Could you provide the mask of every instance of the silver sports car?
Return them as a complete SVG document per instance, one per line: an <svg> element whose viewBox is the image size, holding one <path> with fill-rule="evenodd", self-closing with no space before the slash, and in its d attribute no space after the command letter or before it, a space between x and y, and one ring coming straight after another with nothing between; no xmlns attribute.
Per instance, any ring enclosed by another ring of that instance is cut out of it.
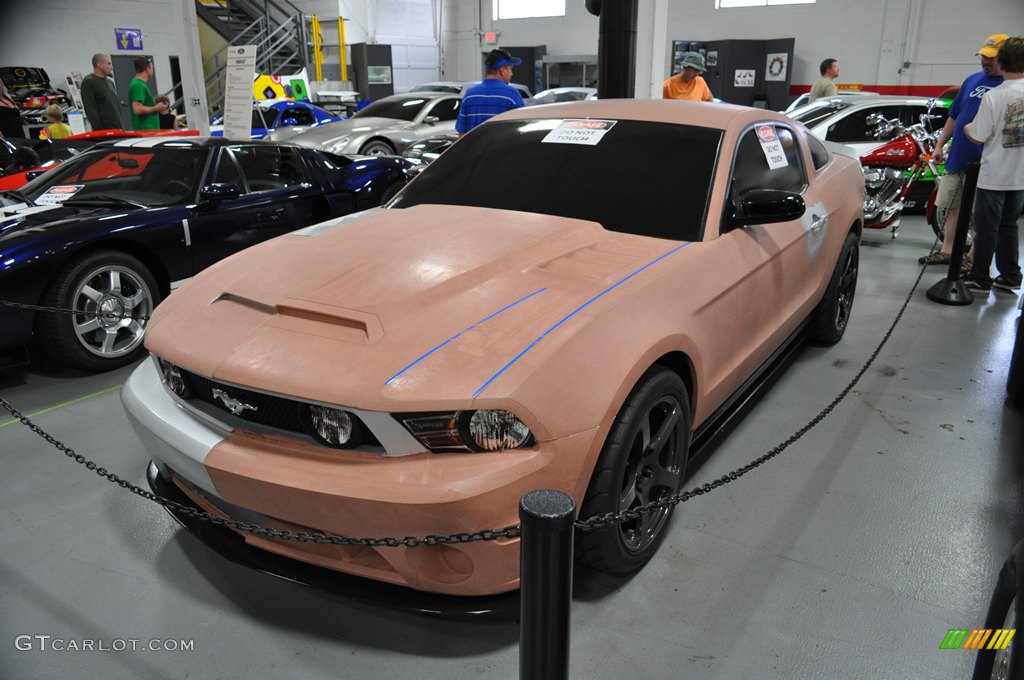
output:
<svg viewBox="0 0 1024 680"><path fill-rule="evenodd" d="M384 155L400 153L412 143L435 135L454 132L462 95L437 92L418 92L389 96L376 101L358 112L350 119L306 129L293 130L287 129L274 131L271 138L277 141L288 141L300 145L337 153L372 155Z"/></svg>

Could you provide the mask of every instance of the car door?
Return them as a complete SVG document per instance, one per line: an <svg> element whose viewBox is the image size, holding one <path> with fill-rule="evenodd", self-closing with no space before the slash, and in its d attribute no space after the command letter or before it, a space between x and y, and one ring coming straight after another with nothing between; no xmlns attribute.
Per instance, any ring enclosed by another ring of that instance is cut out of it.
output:
<svg viewBox="0 0 1024 680"><path fill-rule="evenodd" d="M309 172L299 149L290 146L244 144L221 148L219 158L211 174L213 184L238 186L238 197L201 201L190 229L195 273L227 256L253 245L312 223L316 198Z"/></svg>
<svg viewBox="0 0 1024 680"><path fill-rule="evenodd" d="M735 261L740 262L736 293L739 336L736 340L736 380L741 382L759 368L795 329L806 314L808 302L815 295L821 271L822 249L829 220L828 211L813 188L808 184L801 144L788 126L775 122L756 124L743 132L734 156L729 194L730 202L737 204L745 193L753 189L777 189L801 194L807 209L801 219L771 224L756 224L730 229L721 236L730 243ZM781 145L785 161L769 163L769 145L777 140Z"/></svg>

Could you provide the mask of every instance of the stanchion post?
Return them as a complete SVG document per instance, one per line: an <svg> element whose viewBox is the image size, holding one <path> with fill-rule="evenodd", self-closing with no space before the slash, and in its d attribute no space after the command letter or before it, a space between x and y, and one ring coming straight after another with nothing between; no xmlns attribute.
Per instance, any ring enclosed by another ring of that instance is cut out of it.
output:
<svg viewBox="0 0 1024 680"><path fill-rule="evenodd" d="M572 497L562 491L552 490L535 490L521 497L519 513L522 532L521 541L520 680L564 680L568 678L569 660L569 631L572 584L573 530L576 509Z"/></svg>
<svg viewBox="0 0 1024 680"><path fill-rule="evenodd" d="M979 163L971 163L967 167L949 267L947 277L937 283L927 290L926 295L930 300L946 305L970 305L973 301L973 295L961 280L960 269L966 250L966 240L969 228L980 167Z"/></svg>

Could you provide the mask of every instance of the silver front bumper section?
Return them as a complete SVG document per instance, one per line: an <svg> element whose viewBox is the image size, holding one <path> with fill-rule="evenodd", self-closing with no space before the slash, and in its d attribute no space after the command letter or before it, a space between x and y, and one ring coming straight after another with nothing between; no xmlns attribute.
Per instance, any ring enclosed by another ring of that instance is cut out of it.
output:
<svg viewBox="0 0 1024 680"><path fill-rule="evenodd" d="M204 463L209 452L230 434L230 430L222 430L213 425L199 421L184 410L164 387L154 360L147 360L136 369L122 388L121 397L131 425L144 445L150 458L164 464L196 485L215 495L219 494L208 473Z"/></svg>

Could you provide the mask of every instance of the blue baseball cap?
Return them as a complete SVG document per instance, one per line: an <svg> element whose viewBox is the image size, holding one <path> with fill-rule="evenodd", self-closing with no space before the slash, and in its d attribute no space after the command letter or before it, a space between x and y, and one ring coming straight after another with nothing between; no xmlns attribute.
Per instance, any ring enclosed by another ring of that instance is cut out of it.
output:
<svg viewBox="0 0 1024 680"><path fill-rule="evenodd" d="M522 63L521 59L515 58L506 49L494 49L486 56L486 68L489 70L495 70L504 66L516 66Z"/></svg>

